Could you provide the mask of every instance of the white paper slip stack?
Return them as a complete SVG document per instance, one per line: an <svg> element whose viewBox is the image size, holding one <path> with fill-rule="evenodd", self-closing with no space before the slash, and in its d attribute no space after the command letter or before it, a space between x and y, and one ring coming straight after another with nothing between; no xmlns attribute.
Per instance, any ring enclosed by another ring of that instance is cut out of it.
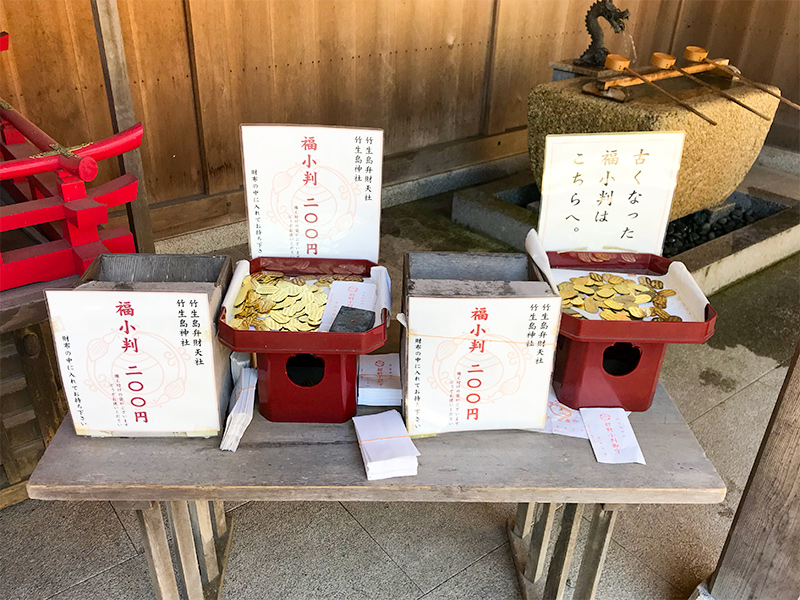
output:
<svg viewBox="0 0 800 600"><path fill-rule="evenodd" d="M249 367L244 367L232 393L228 411L228 415L222 440L219 449L235 452L245 431L252 420L254 407L254 401L257 377L257 370Z"/></svg>
<svg viewBox="0 0 800 600"><path fill-rule="evenodd" d="M352 417L356 432L368 480L376 480L404 476L413 476L417 475L419 452L410 437L400 414L395 409L377 414L357 417Z"/></svg>
<svg viewBox="0 0 800 600"><path fill-rule="evenodd" d="M400 375L399 353L394 354L386 354L364 355L359 356L358 404L368 406L402 406L402 385Z"/></svg>

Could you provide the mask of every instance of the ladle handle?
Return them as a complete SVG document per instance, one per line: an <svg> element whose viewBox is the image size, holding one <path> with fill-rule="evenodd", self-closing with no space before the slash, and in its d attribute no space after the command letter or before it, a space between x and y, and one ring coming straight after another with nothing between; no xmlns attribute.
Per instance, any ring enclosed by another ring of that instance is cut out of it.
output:
<svg viewBox="0 0 800 600"><path fill-rule="evenodd" d="M788 105L796 110L800 110L800 105L797 104L787 99L780 94L771 90L763 84L751 80L743 76L742 74L735 71L726 65L721 65L713 62L706 58L703 62L714 64L719 68L736 77L746 84L759 89L777 98L782 102Z"/></svg>
<svg viewBox="0 0 800 600"><path fill-rule="evenodd" d="M725 91L718 88L685 71L685 70L679 67L672 67L691 80L709 89L733 102L757 115L763 119L771 122L771 118L749 106Z"/></svg>
<svg viewBox="0 0 800 600"><path fill-rule="evenodd" d="M700 117L712 125L716 126L717 123L690 105L665 90L659 86L648 80L638 73L633 71L629 68L625 68L624 71L638 78L645 83L649 85L670 98L676 103Z"/></svg>

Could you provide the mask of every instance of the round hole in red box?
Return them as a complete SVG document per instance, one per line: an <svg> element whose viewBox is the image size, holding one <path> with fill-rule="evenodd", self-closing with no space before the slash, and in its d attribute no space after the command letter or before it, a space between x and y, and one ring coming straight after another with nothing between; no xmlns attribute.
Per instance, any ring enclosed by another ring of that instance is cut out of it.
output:
<svg viewBox="0 0 800 600"><path fill-rule="evenodd" d="M627 375L634 371L639 364L642 354L641 349L628 342L619 342L607 347L603 353L603 368L605 372L613 376L622 376Z"/></svg>
<svg viewBox="0 0 800 600"><path fill-rule="evenodd" d="M322 358L313 354L302 353L294 355L287 360L286 367L286 372L290 381L296 385L303 387L312 387L319 384L323 380L325 371L325 363Z"/></svg>

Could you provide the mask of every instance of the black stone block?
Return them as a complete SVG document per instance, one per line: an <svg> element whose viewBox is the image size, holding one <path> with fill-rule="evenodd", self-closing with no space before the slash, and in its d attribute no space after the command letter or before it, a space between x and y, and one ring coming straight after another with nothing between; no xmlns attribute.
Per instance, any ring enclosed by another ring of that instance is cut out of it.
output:
<svg viewBox="0 0 800 600"><path fill-rule="evenodd" d="M372 329L376 316L374 311L364 309L342 306L339 310L331 326L330 332L349 332L353 333L360 332L364 332Z"/></svg>

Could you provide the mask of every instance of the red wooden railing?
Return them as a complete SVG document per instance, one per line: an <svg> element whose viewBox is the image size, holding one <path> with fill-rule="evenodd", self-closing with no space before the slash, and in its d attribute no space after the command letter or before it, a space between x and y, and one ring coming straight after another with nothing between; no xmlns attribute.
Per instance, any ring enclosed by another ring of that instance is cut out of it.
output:
<svg viewBox="0 0 800 600"><path fill-rule="evenodd" d="M142 140L143 131L141 123L107 139L66 149L0 98L0 182L14 203L0 206L0 233L33 226L48 240L44 243L0 253L0 290L83 273L97 255L110 252L136 252L132 234L125 228L97 229L108 222L108 209L135 200L138 189L138 179L128 174L87 190L84 183L94 180L98 172L97 161L113 157L138 147ZM0 51L8 47L8 37L0 31ZM52 225L61 221L60 230Z"/></svg>

